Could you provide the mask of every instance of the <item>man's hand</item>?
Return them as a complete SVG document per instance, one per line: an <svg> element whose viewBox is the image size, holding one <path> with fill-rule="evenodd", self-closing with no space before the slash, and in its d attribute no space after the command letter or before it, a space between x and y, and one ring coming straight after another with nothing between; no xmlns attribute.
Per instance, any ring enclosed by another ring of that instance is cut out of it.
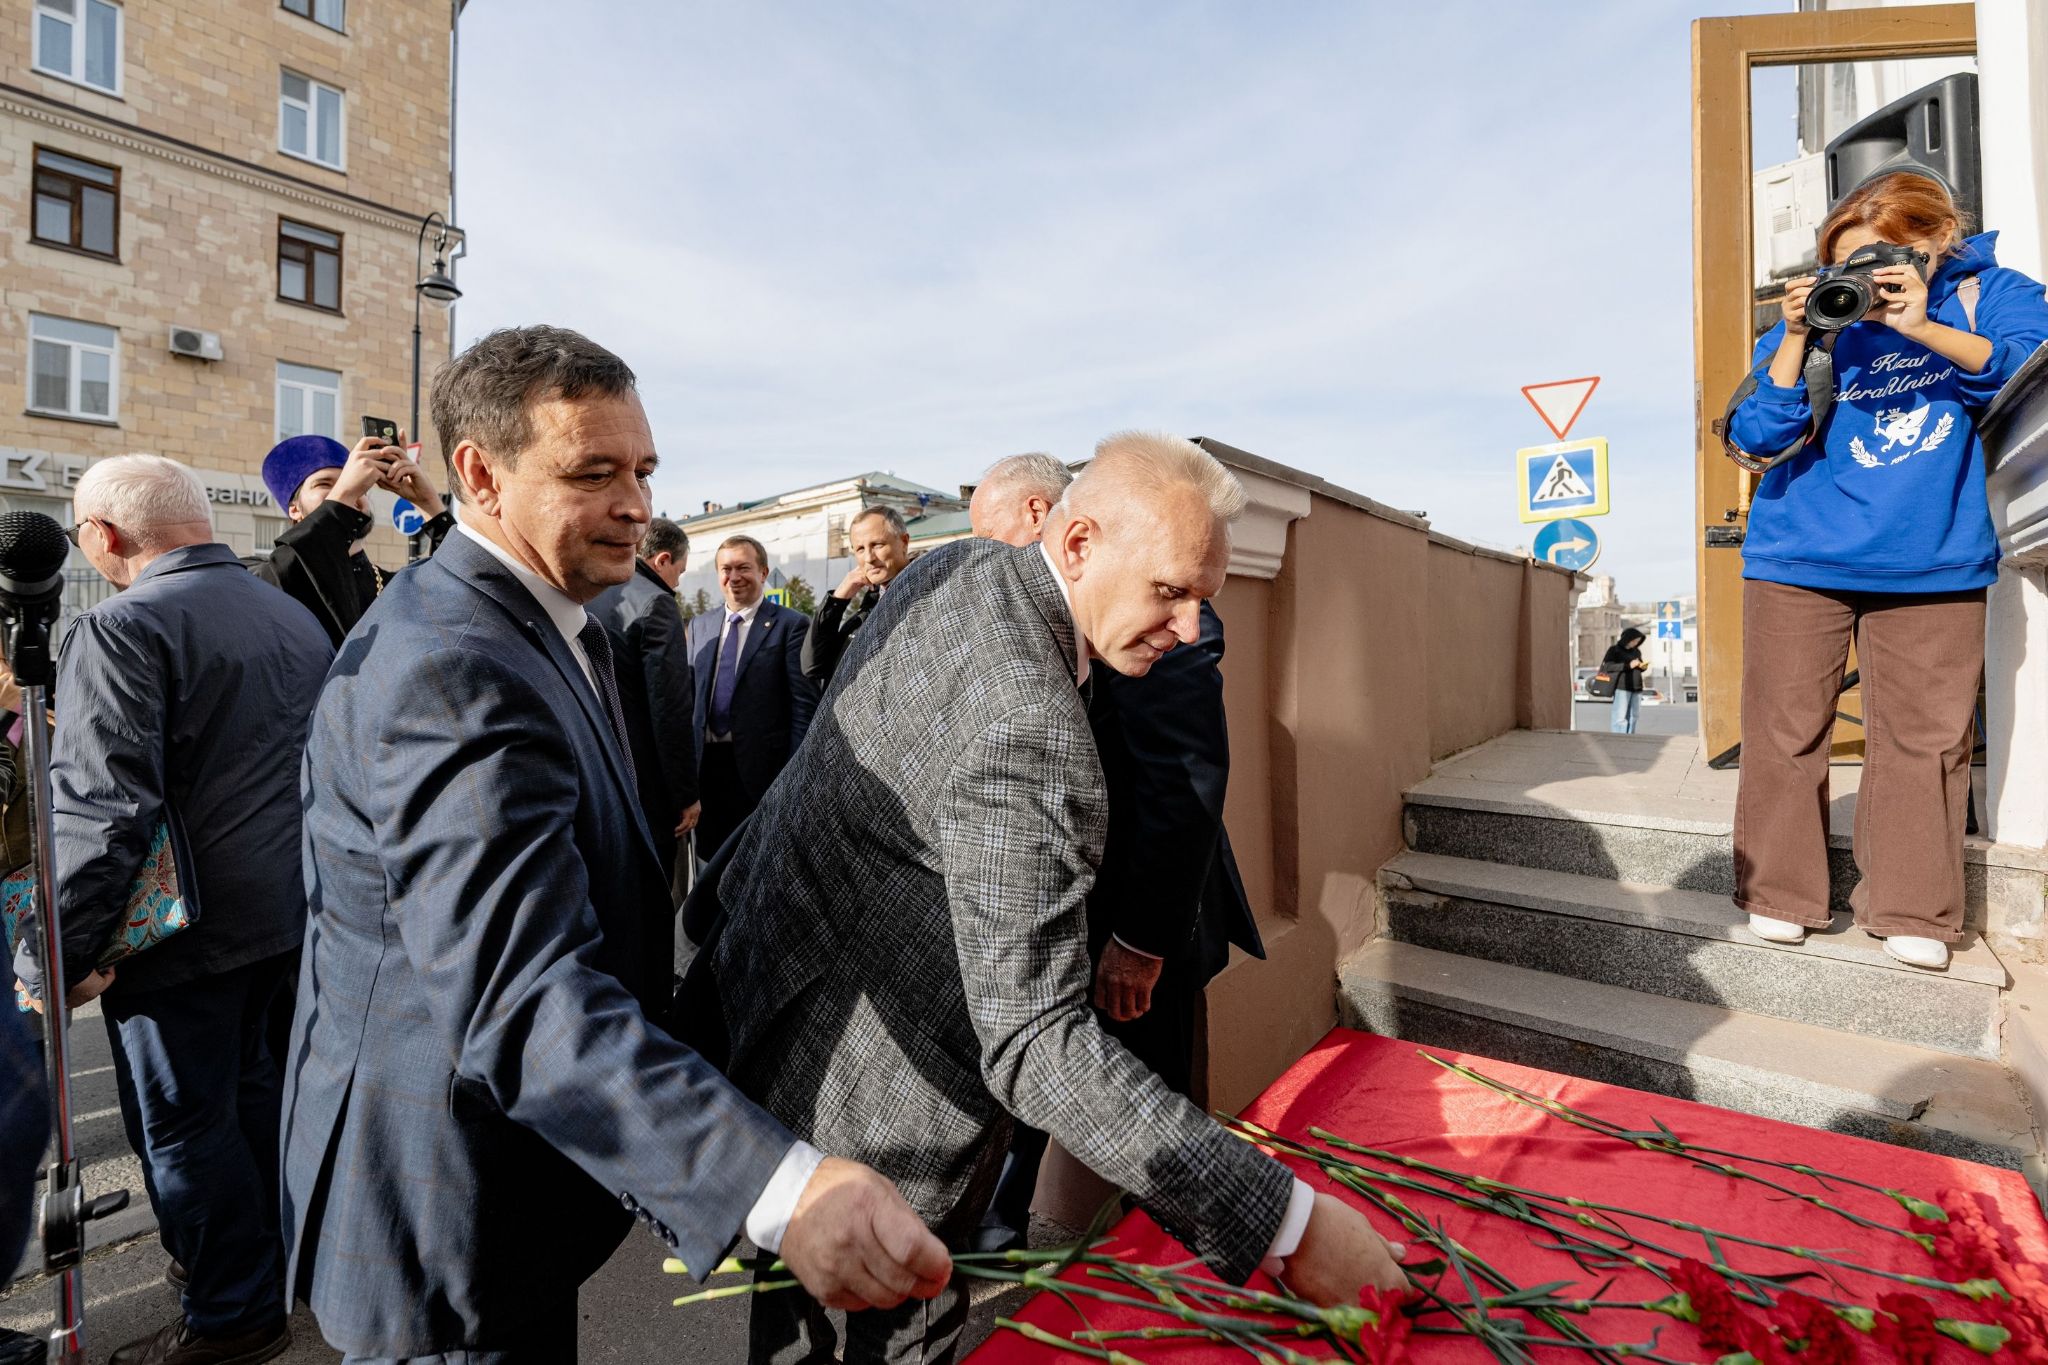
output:
<svg viewBox="0 0 2048 1365"><path fill-rule="evenodd" d="M783 1239L780 1254L806 1290L825 1306L850 1310L872 1307L891 1308L911 1297L926 1299L936 1296L950 1277L952 1264L944 1245L928 1230L890 1182L866 1166L828 1156L806 1182Z"/></svg>
<svg viewBox="0 0 2048 1365"><path fill-rule="evenodd" d="M680 840L696 827L701 815L701 801L692 804L683 810L674 833L676 838Z"/></svg>
<svg viewBox="0 0 2048 1365"><path fill-rule="evenodd" d="M848 600L867 587L869 582L866 569L857 563L834 589L831 595L843 601Z"/></svg>
<svg viewBox="0 0 2048 1365"><path fill-rule="evenodd" d="M445 511L445 504L420 464L411 458L404 447L408 435L401 427L400 434L401 446L385 448L396 453L396 457L391 463L388 474L380 483L386 490L411 502L429 519Z"/></svg>
<svg viewBox="0 0 2048 1365"><path fill-rule="evenodd" d="M1163 960L1149 957L1128 948L1112 937L1105 946L1095 979L1094 1004L1118 1022L1127 1022L1139 1018L1149 1010L1153 991L1163 971Z"/></svg>
<svg viewBox="0 0 2048 1365"><path fill-rule="evenodd" d="M72 988L66 999L67 1008L77 1009L95 999L115 982L115 968L94 971Z"/></svg>
<svg viewBox="0 0 2048 1365"><path fill-rule="evenodd" d="M370 436L361 439L351 451L328 496L366 513L368 509L368 495L371 489L385 483L392 473L394 447L388 446L381 438Z"/></svg>
<svg viewBox="0 0 2048 1365"><path fill-rule="evenodd" d="M1318 1193L1300 1245L1284 1263L1282 1276L1292 1292L1320 1306L1356 1305L1361 1290L1368 1285L1389 1291L1408 1287L1409 1281L1397 1262L1406 1249L1383 1239L1357 1209L1329 1195Z"/></svg>

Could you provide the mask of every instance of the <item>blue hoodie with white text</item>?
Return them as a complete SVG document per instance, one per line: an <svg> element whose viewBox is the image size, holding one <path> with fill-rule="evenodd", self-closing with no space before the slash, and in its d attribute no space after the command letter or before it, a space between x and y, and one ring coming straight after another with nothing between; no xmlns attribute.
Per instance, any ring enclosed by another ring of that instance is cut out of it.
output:
<svg viewBox="0 0 2048 1365"><path fill-rule="evenodd" d="M1764 474L1753 503L1744 549L1744 577L1812 589L1912 593L1958 592L1987 587L1995 580L1999 554L1985 491L1985 461L1975 419L2048 335L2048 306L2042 284L1994 262L1995 232L1972 237L1941 263L1929 280L1927 313L1932 321L1989 338L1995 347L1983 371L1973 374L1873 319L1844 328L1833 351L1837 396L1818 443L1809 441ZM1729 421L1729 436L1739 448L1761 454L1780 451L1802 439L1811 416L1804 380L1784 388L1769 381L1768 368L1784 330L1782 321L1759 341L1752 363L1759 384ZM1980 280L1974 329L1956 290L1973 274Z"/></svg>

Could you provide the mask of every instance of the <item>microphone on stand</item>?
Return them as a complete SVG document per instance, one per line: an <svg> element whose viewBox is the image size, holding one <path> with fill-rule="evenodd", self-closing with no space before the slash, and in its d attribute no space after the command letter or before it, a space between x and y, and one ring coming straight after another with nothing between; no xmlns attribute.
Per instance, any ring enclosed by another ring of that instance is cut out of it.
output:
<svg viewBox="0 0 2048 1365"><path fill-rule="evenodd" d="M61 610L69 539L59 523L42 513L18 511L0 515L0 626L4 626L8 661L23 692L23 747L28 766L34 877L33 910L41 941L45 1024L54 1145L40 1212L45 1269L56 1285L56 1319L49 1336L49 1359L59 1365L82 1365L84 1308L81 1267L85 1222L120 1211L129 1201L125 1189L87 1200L79 1176L68 1073L70 1019L63 1000L65 988L61 929L55 920L50 830L50 750L47 697L54 673L50 636Z"/></svg>

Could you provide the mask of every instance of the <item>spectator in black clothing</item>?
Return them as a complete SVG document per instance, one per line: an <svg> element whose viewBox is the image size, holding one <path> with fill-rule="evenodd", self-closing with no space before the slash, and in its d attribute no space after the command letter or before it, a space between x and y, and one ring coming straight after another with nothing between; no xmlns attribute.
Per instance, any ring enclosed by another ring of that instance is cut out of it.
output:
<svg viewBox="0 0 2048 1365"><path fill-rule="evenodd" d="M601 592L585 609L611 633L617 680L642 808L660 863L678 885L677 850L702 813L697 791L694 677L683 620L674 593L687 562L688 536L675 521L654 516L641 543L632 579ZM674 926L672 915L647 928L647 958L657 992L647 998L666 999L673 962Z"/></svg>
<svg viewBox="0 0 2048 1365"><path fill-rule="evenodd" d="M316 615L336 648L374 601L392 574L371 564L361 544L373 526L368 500L371 489L380 487L412 502L428 519L423 534L431 554L455 523L429 478L402 448L365 436L352 451L326 436L300 435L278 443L263 461L262 478L277 504L293 522L270 554L243 561L259 576L281 588Z"/></svg>
<svg viewBox="0 0 2048 1365"><path fill-rule="evenodd" d="M854 563L846 577L817 608L803 643L801 662L804 674L822 692L830 682L842 654L888 585L910 563L909 532L901 514L888 506L873 506L861 511L848 526L849 547Z"/></svg>
<svg viewBox="0 0 2048 1365"><path fill-rule="evenodd" d="M1613 733L1635 734L1643 691L1643 676L1648 666L1641 656L1640 647L1647 637L1641 630L1629 626L1603 656L1601 671L1610 675L1615 682L1611 708L1610 728Z"/></svg>

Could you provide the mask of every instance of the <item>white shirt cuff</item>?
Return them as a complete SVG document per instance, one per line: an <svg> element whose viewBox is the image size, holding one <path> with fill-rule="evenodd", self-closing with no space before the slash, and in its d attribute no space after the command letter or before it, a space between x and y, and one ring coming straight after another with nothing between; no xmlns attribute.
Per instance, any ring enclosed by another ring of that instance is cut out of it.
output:
<svg viewBox="0 0 2048 1365"><path fill-rule="evenodd" d="M1112 937L1115 942L1128 951L1141 957L1154 961L1163 960L1162 955L1151 953L1138 948L1124 940L1120 936L1113 934Z"/></svg>
<svg viewBox="0 0 2048 1365"><path fill-rule="evenodd" d="M790 1220L808 1182L824 1158L823 1152L799 1139L787 1151L744 1221L744 1233L760 1250L778 1255Z"/></svg>
<svg viewBox="0 0 2048 1365"><path fill-rule="evenodd" d="M1298 1251L1306 1231L1313 1209L1315 1192L1303 1181L1296 1177L1285 1216L1260 1268L1268 1274L1277 1276L1281 1273L1284 1261Z"/></svg>

